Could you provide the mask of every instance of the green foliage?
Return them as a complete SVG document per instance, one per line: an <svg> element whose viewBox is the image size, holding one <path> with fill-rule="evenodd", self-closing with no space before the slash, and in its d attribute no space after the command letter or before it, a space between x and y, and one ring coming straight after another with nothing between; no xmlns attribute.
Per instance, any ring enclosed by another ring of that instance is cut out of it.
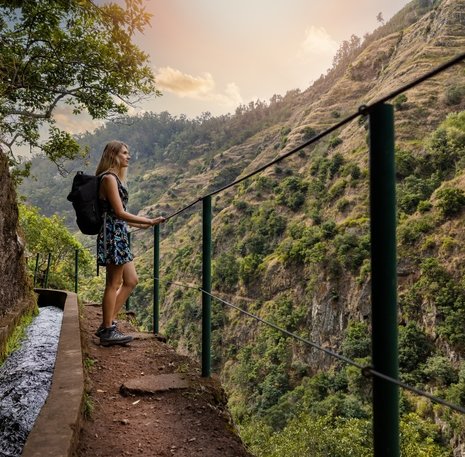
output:
<svg viewBox="0 0 465 457"><path fill-rule="evenodd" d="M309 126L307 126L302 130L303 136L303 140L306 141L310 140L311 139L315 136L316 136L318 132L313 128Z"/></svg>
<svg viewBox="0 0 465 457"><path fill-rule="evenodd" d="M358 271L365 259L368 258L370 252L369 239L369 235L358 235L354 233L346 232L337 235L334 239L334 243L336 258L342 266L348 269L349 271L354 272Z"/></svg>
<svg viewBox="0 0 465 457"><path fill-rule="evenodd" d="M328 145L329 149L334 149L338 146L343 143L343 140L339 137L332 137Z"/></svg>
<svg viewBox="0 0 465 457"><path fill-rule="evenodd" d="M461 351L465 351L465 330L463 324L465 317L465 294L462 288L444 266L439 263L438 259L434 258L426 258L420 265L421 274L419 278L408 291L402 297L402 305L406 314L412 317L416 316L420 310L426 306L435 309L437 314L437 318L436 322L438 334L444 338L457 350Z"/></svg>
<svg viewBox="0 0 465 457"><path fill-rule="evenodd" d="M214 260L212 269L213 283L214 288L221 291L231 291L236 287L239 279L239 271L240 267L235 255L228 253L223 253Z"/></svg>
<svg viewBox="0 0 465 457"><path fill-rule="evenodd" d="M301 178L294 176L288 177L281 181L279 185L276 189L276 199L278 203L286 206L290 208L291 210L296 211L302 206L305 201L307 189L307 185Z"/></svg>
<svg viewBox="0 0 465 457"><path fill-rule="evenodd" d="M252 253L254 254L249 254L239 260L239 277L245 284L249 284L258 274L258 268L261 263L262 258L258 253Z"/></svg>
<svg viewBox="0 0 465 457"><path fill-rule="evenodd" d="M404 457L452 457L451 451L446 444L446 440L441 434L440 426L422 419L416 413L409 413L402 417L400 423L400 433L401 455Z"/></svg>
<svg viewBox="0 0 465 457"><path fill-rule="evenodd" d="M458 380L450 386L447 391L446 396L447 400L452 402L458 405L465 406L465 365L462 361L458 375Z"/></svg>
<svg viewBox="0 0 465 457"><path fill-rule="evenodd" d="M285 219L270 205L265 205L257 208L250 217L242 219L238 228L238 232L244 234L243 238L238 241L235 247L238 253L245 257L240 261L239 272L239 276L243 281L248 282L257 272L257 267L265 256L271 253L275 242L284 232L286 225Z"/></svg>
<svg viewBox="0 0 465 457"><path fill-rule="evenodd" d="M34 308L25 314L21 316L20 320L15 326L13 331L7 340L0 355L0 368L3 363L8 357L8 356L19 348L24 337L26 329L30 326L34 318L38 313L38 308Z"/></svg>
<svg viewBox="0 0 465 457"><path fill-rule="evenodd" d="M443 180L450 178L458 166L460 166L465 149L465 112L450 114L433 133L427 142L426 149L423 154L416 156L411 151L396 150L396 170L397 176L400 181L397 191L398 208L402 211L410 215L417 210L421 202L427 202L432 194L440 185ZM455 211L456 204L460 204L460 200L449 195L450 210ZM423 203L422 209L426 208Z"/></svg>
<svg viewBox="0 0 465 457"><path fill-rule="evenodd" d="M291 421L283 431L277 434L271 434L268 428L255 423L250 426L263 431L254 437L251 445L253 454L259 457L297 457L310 455L314 457L347 457L348 455L360 457L368 457L372 455L370 440L371 432L371 425L369 420L331 418L331 416L317 417L304 413Z"/></svg>
<svg viewBox="0 0 465 457"><path fill-rule="evenodd" d="M414 382L418 381L421 375L422 366L431 354L433 349L433 343L415 322L409 322L407 325L399 327L399 367L402 374L402 379L408 382Z"/></svg>
<svg viewBox="0 0 465 457"><path fill-rule="evenodd" d="M277 251L282 257L285 262L310 263L322 261L327 248L324 243L320 243L324 240L325 234L320 226L314 226L308 227L303 224L295 223L289 227L290 238L286 238L278 247ZM335 231L335 228L331 230L330 238Z"/></svg>
<svg viewBox="0 0 465 457"><path fill-rule="evenodd" d="M425 365L423 369L423 373L426 377L427 381L437 386L447 386L453 383L458 383L458 374L452 365L449 359L443 356L432 356L427 359Z"/></svg>
<svg viewBox="0 0 465 457"><path fill-rule="evenodd" d="M417 163L417 159L412 152L402 149L395 148L395 157L396 175L398 179L402 179L414 173L416 169Z"/></svg>
<svg viewBox="0 0 465 457"><path fill-rule="evenodd" d="M345 331L345 336L341 346L343 355L351 359L360 358L365 358L371 354L371 340L368 325L364 322L350 322Z"/></svg>
<svg viewBox="0 0 465 457"><path fill-rule="evenodd" d="M362 172L360 168L357 164L353 163L347 163L343 168L341 172L342 176L350 176L353 180L357 180L361 178L362 176Z"/></svg>
<svg viewBox="0 0 465 457"><path fill-rule="evenodd" d="M128 0L125 9L115 3L97 6L90 3L74 1L62 2L46 0L39 2L2 2L0 11L2 24L0 39L3 44L1 54L3 76L0 83L0 124L3 136L2 143L11 154L12 144L26 142L42 151L53 161L74 157L79 149L75 138L55 127L54 111L61 101L70 106L74 115L86 111L94 118L102 119L127 112L127 101L155 92L153 72L148 64L148 56L131 42L136 31L142 31L149 23L150 15L145 12L141 0ZM42 144L38 130L49 125L49 141Z"/></svg>
<svg viewBox="0 0 465 457"><path fill-rule="evenodd" d="M49 218L40 215L36 208L23 205L19 205L19 223L26 240L26 248L31 257L28 266L30 274L34 274L36 254L40 254L39 263L39 277L45 271L48 253L52 254L49 278L49 287L59 289L74 290L75 249L79 249L79 270L83 276L92 276L94 271L94 260L91 255L73 236L65 227L62 220L56 215Z"/></svg>
<svg viewBox="0 0 465 457"><path fill-rule="evenodd" d="M399 94L393 101L393 105L395 109L395 110L400 111L405 109L406 107L406 103L408 99L406 95L404 94Z"/></svg>
<svg viewBox="0 0 465 457"><path fill-rule="evenodd" d="M407 245L415 243L424 237L424 235L430 232L434 229L435 225L434 220L429 216L424 216L419 218L411 218L404 221L398 226L398 237L400 242Z"/></svg>
<svg viewBox="0 0 465 457"><path fill-rule="evenodd" d="M336 153L329 159L326 157L322 157L315 159L312 163L311 170L311 174L316 177L324 183L329 179L332 179L338 173L345 162L344 158L341 153Z"/></svg>
<svg viewBox="0 0 465 457"><path fill-rule="evenodd" d="M255 339L239 349L237 356L237 363L232 378L235 389L240 389L246 399L243 407L247 411L235 409L236 413L243 419L247 414L262 414L278 402L282 395L290 389L291 359L292 350L291 341L285 334L268 326L263 326ZM302 317L302 311L287 296L282 296L274 300L263 304L260 310L259 315L281 327L294 332Z"/></svg>
<svg viewBox="0 0 465 457"><path fill-rule="evenodd" d="M465 86L451 86L446 89L445 94L445 101L446 105L452 106L455 105L459 105L461 102L465 94Z"/></svg>
<svg viewBox="0 0 465 457"><path fill-rule="evenodd" d="M438 207L443 217L448 218L452 217L461 211L461 210L465 204L465 193L461 189L453 188L444 188L439 190L438 190L436 194L437 200L436 206Z"/></svg>
<svg viewBox="0 0 465 457"><path fill-rule="evenodd" d="M410 215L415 212L420 202L427 200L439 185L441 181L438 175L435 174L428 178L420 177L413 175L407 176L403 182L398 186L397 199L399 209Z"/></svg>

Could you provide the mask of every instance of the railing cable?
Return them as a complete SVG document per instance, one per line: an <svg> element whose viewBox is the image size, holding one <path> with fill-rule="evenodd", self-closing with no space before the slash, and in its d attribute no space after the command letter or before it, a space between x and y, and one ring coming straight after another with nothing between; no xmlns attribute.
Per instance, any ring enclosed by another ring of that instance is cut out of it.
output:
<svg viewBox="0 0 465 457"><path fill-rule="evenodd" d="M370 375L375 376L397 385L418 395L428 398L434 402L441 404L465 415L465 408L455 405L433 395L414 387L399 380L383 374L375 370L370 366L364 366L352 360L333 351L324 348L310 341L284 329L245 310L221 298L207 292L201 288L199 288L200 291L209 295L214 299L228 306L237 310L246 315L271 327L283 333L331 356L353 366L359 368L366 377Z"/></svg>
<svg viewBox="0 0 465 457"><path fill-rule="evenodd" d="M420 396L426 397L435 403L440 404L463 414L465 414L465 408L451 403L397 379L393 378L375 370L370 366L363 365L351 359L319 345L311 341L285 329L254 314L232 303L206 291L202 288L173 281L166 280L164 281L159 278L154 278L161 282L185 288L192 289L199 291L208 295L212 298L236 310L245 315L270 327L290 337L295 339L347 364L351 365L361 370L362 374L366 377L375 376L382 379L397 385Z"/></svg>

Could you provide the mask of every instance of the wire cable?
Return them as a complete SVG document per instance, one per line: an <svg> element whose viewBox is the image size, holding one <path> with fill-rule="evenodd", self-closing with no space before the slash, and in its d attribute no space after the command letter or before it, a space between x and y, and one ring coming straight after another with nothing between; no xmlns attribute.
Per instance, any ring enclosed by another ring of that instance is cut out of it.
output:
<svg viewBox="0 0 465 457"><path fill-rule="evenodd" d="M434 402L441 404L461 413L465 414L465 408L455 405L435 396L389 376L375 370L369 366L364 366L352 360L333 351L324 348L310 341L284 329L249 312L200 288L199 289L200 291L208 295L212 298L223 303L228 306L233 308L248 316L269 326L283 333L331 356L346 363L359 368L364 376L372 375L397 385L418 395L428 398Z"/></svg>
<svg viewBox="0 0 465 457"><path fill-rule="evenodd" d="M377 371L370 366L365 366L331 350L325 348L307 339L302 337L260 317L241 308L213 294L208 292L201 288L172 281L163 281L165 283L196 290L206 294L212 298L236 310L245 315L266 325L286 335L325 353L330 356L355 367L361 370L362 374L366 377L374 376L397 385L402 388L416 394L427 398L436 403L447 407L460 413L465 414L465 408L451 403L447 401L415 387ZM153 278L155 279L161 282L159 278Z"/></svg>

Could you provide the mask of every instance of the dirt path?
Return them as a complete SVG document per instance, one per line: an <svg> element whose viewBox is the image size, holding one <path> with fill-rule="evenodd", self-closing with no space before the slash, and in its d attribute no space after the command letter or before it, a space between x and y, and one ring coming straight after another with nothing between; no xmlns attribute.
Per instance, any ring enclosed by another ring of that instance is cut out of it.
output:
<svg viewBox="0 0 465 457"><path fill-rule="evenodd" d="M84 353L84 362L87 367L87 394L86 405L93 409L89 417L83 421L75 457L107 457L130 456L165 457L177 456L182 457L251 457L236 434L225 406L224 394L216 380L205 380L199 377L199 368L189 359L179 355L169 346L146 334L134 334L139 337L126 346L102 347L93 333L101 321L100 306L86 305L84 309L81 325ZM157 379L176 380L181 387L184 382L188 387L163 391L149 388ZM130 324L124 322L119 325L125 333L133 330Z"/></svg>

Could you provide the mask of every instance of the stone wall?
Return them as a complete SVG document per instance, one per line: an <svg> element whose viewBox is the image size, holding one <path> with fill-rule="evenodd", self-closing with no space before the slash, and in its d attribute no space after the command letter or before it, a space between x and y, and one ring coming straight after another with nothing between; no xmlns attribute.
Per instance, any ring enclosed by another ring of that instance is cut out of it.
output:
<svg viewBox="0 0 465 457"><path fill-rule="evenodd" d="M25 261L23 255L23 244L18 235L18 209L16 199L16 192L9 172L7 156L0 150L0 355L3 354L4 344L22 315L32 308L35 304L34 296L30 282L27 277L25 267Z"/></svg>

